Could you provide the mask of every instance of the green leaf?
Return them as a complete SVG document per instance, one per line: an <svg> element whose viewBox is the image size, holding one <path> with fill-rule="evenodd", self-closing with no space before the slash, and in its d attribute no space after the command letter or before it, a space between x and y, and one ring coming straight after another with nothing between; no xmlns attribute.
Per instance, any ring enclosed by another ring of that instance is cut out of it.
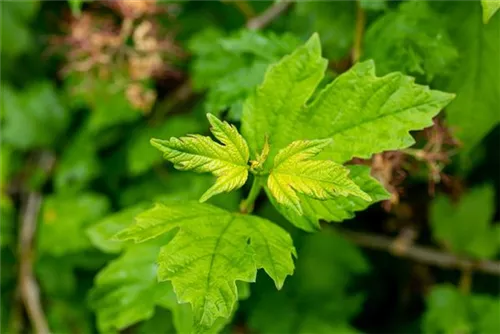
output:
<svg viewBox="0 0 500 334"><path fill-rule="evenodd" d="M425 333L467 333L471 332L472 328L470 321L468 318L467 297L459 292L454 286L448 285L434 286L431 292L427 299L427 308L423 320L423 328Z"/></svg>
<svg viewBox="0 0 500 334"><path fill-rule="evenodd" d="M481 0L481 3L483 11L483 23L488 23L489 21L493 16L500 8L500 1L498 0Z"/></svg>
<svg viewBox="0 0 500 334"><path fill-rule="evenodd" d="M90 292L89 299L90 306L96 312L99 330L104 333L113 330L121 330L139 321L153 317L155 305L159 305L168 308L175 307L176 302L171 284L166 282L162 283L157 283L157 265L155 264L160 245L148 243L137 245L126 250L124 254L109 263L95 278L95 284Z"/></svg>
<svg viewBox="0 0 500 334"><path fill-rule="evenodd" d="M454 286L447 284L434 286L430 294L427 299L427 308L423 318L423 328L425 333L497 333L500 329L500 320L497 313L500 312L500 301L496 297L484 295L472 294L468 295L464 294Z"/></svg>
<svg viewBox="0 0 500 334"><path fill-rule="evenodd" d="M37 12L39 7L39 1L24 1L20 2L12 1L6 1L1 4L0 36L1 44L1 54L6 58L11 57L15 57L27 51L34 44L31 34L29 24Z"/></svg>
<svg viewBox="0 0 500 334"><path fill-rule="evenodd" d="M39 226L38 248L41 253L45 253L56 256L79 252L92 248L92 244L84 232L87 227L105 214L109 209L110 204L107 198L102 195L90 193L79 193L77 197L58 195L53 195L45 198L43 203L41 215L41 222Z"/></svg>
<svg viewBox="0 0 500 334"><path fill-rule="evenodd" d="M2 139L16 149L25 150L32 148L47 147L51 146L59 139L69 122L69 115L67 111L63 106L52 84L48 82L39 82L28 87L21 91L17 91L12 89L6 85L2 85L1 108L0 114L5 118L2 121Z"/></svg>
<svg viewBox="0 0 500 334"><path fill-rule="evenodd" d="M331 144L331 140L313 140L309 141L298 141L292 142L289 146L278 152L274 160L274 166L269 176L267 185L271 194L275 197L278 203L295 210L300 215L304 214L297 192L317 200L326 200L341 196L347 196L351 195L359 197L367 201L371 201L371 197L361 190L348 176L349 170L341 165L327 160L313 160L312 158L319 154L325 147Z"/></svg>
<svg viewBox="0 0 500 334"><path fill-rule="evenodd" d="M308 38L312 32L317 32L321 37L323 47L325 51L325 55L328 59L339 60L349 55L353 43L356 20L356 2L352 1L300 1L295 3L289 18L291 30L304 39Z"/></svg>
<svg viewBox="0 0 500 334"><path fill-rule="evenodd" d="M47 319L50 330L54 333L69 333L73 331L77 328L79 333L84 334L89 334L93 333L94 327L92 316L90 312L80 300L52 299L50 301L50 307L47 308Z"/></svg>
<svg viewBox="0 0 500 334"><path fill-rule="evenodd" d="M334 233L325 231L321 233L311 234L299 240L300 246L296 272L281 292L274 291L267 286L259 286L260 282L249 300L249 325L253 332L268 333L325 333L353 333L358 332L349 325L349 321L363 308L363 296L352 289L352 282L356 276L367 273L369 269L368 264L360 250L342 237Z"/></svg>
<svg viewBox="0 0 500 334"><path fill-rule="evenodd" d="M298 139L313 139L332 138L334 144L324 150L320 156L342 163L354 157L369 158L373 154L388 150L395 150L410 146L415 142L408 131L419 130L432 125L432 118L451 101L454 95L431 90L427 87L414 84L413 79L400 73L393 73L380 78L375 76L375 68L372 61L357 64L336 79L318 94L313 102L306 104L322 77L327 61L321 57L321 51L317 35L313 35L307 43L269 69L262 84L255 93L246 100L243 111L242 124L242 133L248 142L253 156L262 150L264 143L264 136L268 134L271 147L270 159L274 157L277 151Z"/></svg>
<svg viewBox="0 0 500 334"><path fill-rule="evenodd" d="M226 37L222 32L211 29L206 29L191 38L188 46L194 57L191 68L191 74L195 90L199 91L208 90L204 105L206 112L218 115L223 111L229 108L233 110L228 116L234 120L239 120L241 116L241 105L243 101L255 88L262 80L267 67L272 63L279 60L284 55L294 50L301 42L290 34L277 35L272 32L261 32L250 30L240 30Z"/></svg>
<svg viewBox="0 0 500 334"><path fill-rule="evenodd" d="M498 113L498 105L500 105L500 61L500 45L498 34L500 27L500 15L494 16L486 26L481 23L481 8L477 1L471 2L460 2L453 6L453 11L446 12L449 17L449 28L450 34L461 55L459 65L448 85L448 89L457 93L457 97L446 110L447 121L454 134L463 144L463 151L471 151L500 121L500 113Z"/></svg>
<svg viewBox="0 0 500 334"><path fill-rule="evenodd" d="M189 133L196 133L204 130L204 124L191 115L182 115L176 116L172 115L161 125L157 127L144 127L134 133L128 145L127 158L128 168L132 175L136 175L144 173L156 164L161 161L161 157L158 153L149 143L150 138L178 137L183 136Z"/></svg>
<svg viewBox="0 0 500 334"><path fill-rule="evenodd" d="M253 157L261 152L265 143L265 136L268 135L272 158L278 151L290 143L300 135L303 125L298 112L312 94L322 78L328 62L321 57L321 49L318 35L314 34L306 44L298 48L290 55L286 56L279 62L269 67L262 84L258 87L256 92L245 101L243 109L241 132L247 141Z"/></svg>
<svg viewBox="0 0 500 334"><path fill-rule="evenodd" d="M395 150L405 148L413 145L415 141L409 132L422 129L432 125L432 118L454 98L453 94L432 90L427 87L415 84L412 78L396 72L379 78L375 74L375 64L371 61L355 64L349 71L338 77L322 91L303 113L306 118L308 127L305 132L308 137L321 138L332 138L334 144L324 150L320 157L326 156L340 163L347 161L354 157L363 158L369 158L374 154L389 150Z"/></svg>
<svg viewBox="0 0 500 334"><path fill-rule="evenodd" d="M221 121L211 114L206 114L212 127L211 132L223 145L215 142L209 137L199 135L195 135L167 140L151 139L151 144L158 149L164 154L164 158L174 163L174 167L180 170L190 170L201 173L205 172L209 172L218 177L216 183L204 193L200 199L201 203L213 196L223 192L229 192L243 186L247 179L248 175L248 168L249 153L247 144L244 138L240 135L235 127L227 123Z"/></svg>
<svg viewBox="0 0 500 334"><path fill-rule="evenodd" d="M54 185L57 192L76 192L80 191L99 175L101 167L98 159L96 147L92 137L82 132L77 135L64 149L60 160L56 166L54 178Z"/></svg>
<svg viewBox="0 0 500 334"><path fill-rule="evenodd" d="M489 185L485 185L474 189L462 196L458 203L452 203L448 197L442 195L436 197L431 206L430 211L430 218L433 235L436 239L450 248L454 252L481 258L492 258L497 254L500 249L500 241L498 237L500 229L500 227L491 225L495 210L495 196L493 187Z"/></svg>
<svg viewBox="0 0 500 334"><path fill-rule="evenodd" d="M433 11L426 1L409 1L401 4L395 11L391 11L379 18L369 26L364 37L363 50L363 59L373 59L377 65L377 73L386 74L396 70L421 77L430 82L436 77L443 77L453 73L458 59L458 53L446 30L446 23L439 14Z"/></svg>
<svg viewBox="0 0 500 334"><path fill-rule="evenodd" d="M94 246L104 252L109 253L117 253L125 249L127 245L123 243L112 239L113 236L117 233L133 223L135 216L144 211L150 205L146 203L141 203L136 205L128 207L123 210L114 213L103 218L88 228L87 228L86 233Z"/></svg>
<svg viewBox="0 0 500 334"><path fill-rule="evenodd" d="M295 210L280 204L276 201L269 191L267 187L265 189L269 199L277 210L295 226L306 231L312 232L320 229L320 221L335 222L340 222L347 219L353 218L356 211L362 211L372 204L379 201L389 199L390 195L379 182L370 176L370 169L365 166L347 166L350 171L349 175L353 182L365 193L371 197L372 201L368 201L360 197L352 195L344 197L336 197L329 200L318 200L299 194L298 194L304 214L299 215Z"/></svg>
<svg viewBox="0 0 500 334"><path fill-rule="evenodd" d="M136 224L117 234L119 240L131 240L142 242L156 237L175 229L179 229L173 240L162 248L159 258L159 269L158 276L161 281L167 280L171 281L180 303L191 303L193 309L195 325L201 329L211 327L216 320L221 317L226 318L230 316L237 299L237 290L236 281L254 282L258 268L263 268L275 282L277 288L281 288L286 277L294 272L292 256L295 252L290 236L282 229L266 220L255 216L234 214L210 205L193 202L173 202L165 205L160 204L138 216Z"/></svg>

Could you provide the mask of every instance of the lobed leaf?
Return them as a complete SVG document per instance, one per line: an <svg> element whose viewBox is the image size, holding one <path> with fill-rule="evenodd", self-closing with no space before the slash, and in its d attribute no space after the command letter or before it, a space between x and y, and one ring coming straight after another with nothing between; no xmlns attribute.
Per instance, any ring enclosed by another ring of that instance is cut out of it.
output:
<svg viewBox="0 0 500 334"><path fill-rule="evenodd" d="M325 149L321 156L326 156L340 163L347 161L354 157L363 158L369 158L374 154L389 150L395 150L405 148L413 145L415 141L409 132L422 129L432 125L432 118L454 98L453 94L432 90L427 87L415 84L412 78L396 72L382 77L375 76L375 64L371 61L355 64L349 71L341 75L324 89L308 107L304 112L307 116L308 121L304 130L306 137L323 138L331 138L335 144Z"/></svg>
<svg viewBox="0 0 500 334"><path fill-rule="evenodd" d="M151 144L158 149L164 154L164 158L174 163L174 167L180 170L199 172L200 173L209 172L218 177L216 183L203 194L199 201L204 202L213 196L223 192L228 192L240 188L246 182L248 175L248 168L249 152L247 144L244 138L240 135L235 127L227 123L221 121L211 114L207 114L207 118L212 126L211 130L213 134L223 145L216 143L209 137L198 135L191 135L179 138L172 138L169 140L151 139Z"/></svg>
<svg viewBox="0 0 500 334"><path fill-rule="evenodd" d="M321 58L321 50L318 36L314 34L306 44L298 48L290 55L285 57L278 63L270 67L266 74L263 84L257 89L256 93L248 98L244 105L242 121L242 132L248 142L253 155L261 151L264 144L264 135L268 134L271 147L270 161L279 150L298 139L318 139L329 138L333 139L334 145L326 149L321 155L340 163L347 161L354 157L369 158L373 154L388 150L401 149L412 145L415 141L408 132L422 129L432 124L432 118L453 99L454 95L434 90L415 84L411 78L399 73L392 73L383 77L376 77L374 63L370 61L356 64L348 71L338 77L315 97L314 101L306 105L323 75L327 60Z"/></svg>
<svg viewBox="0 0 500 334"><path fill-rule="evenodd" d="M159 257L158 279L171 281L180 303L191 303L193 310L195 323L198 329L210 328L218 318L226 318L230 316L238 296L236 281L255 282L257 269L262 268L272 277L279 289L287 276L293 274L293 262L292 257L295 253L290 236L283 230L265 219L253 216L234 214L210 205L193 202L173 202L165 205L159 204L138 216L135 224L117 234L118 239L142 242L159 236L164 233L177 229L179 230L171 242L162 248Z"/></svg>
<svg viewBox="0 0 500 334"><path fill-rule="evenodd" d="M274 162L274 166L269 176L267 185L271 193L276 199L278 203L293 209L301 216L303 211L297 192L317 200L325 200L334 198L338 196L346 196L351 195L359 197L367 201L371 201L371 197L364 192L348 177L349 171L348 169L332 161L324 160L312 160L313 157L317 155L327 146L332 142L329 140L312 140L308 141L296 141L277 153Z"/></svg>
<svg viewBox="0 0 500 334"><path fill-rule="evenodd" d="M320 221L335 222L340 222L354 217L355 212L364 210L375 202L389 199L390 195L379 182L370 176L370 168L366 166L352 165L346 166L350 171L349 175L352 180L359 188L363 192L370 196L372 200L368 201L360 197L352 195L341 197L336 197L326 200L317 200L310 197L298 194L303 211L302 215L298 214L296 210L278 203L270 192L268 187L265 188L268 197L276 209L295 226L306 231L312 232L320 229Z"/></svg>
<svg viewBox="0 0 500 334"><path fill-rule="evenodd" d="M268 68L263 83L257 88L256 92L245 101L243 108L241 131L248 143L253 157L262 151L265 143L265 135L269 135L270 157L274 156L278 150L286 146L302 132L304 121L298 111L311 96L322 78L328 62L321 58L321 49L318 35L314 34L306 44L297 48L294 52ZM268 159L268 167L270 163Z"/></svg>

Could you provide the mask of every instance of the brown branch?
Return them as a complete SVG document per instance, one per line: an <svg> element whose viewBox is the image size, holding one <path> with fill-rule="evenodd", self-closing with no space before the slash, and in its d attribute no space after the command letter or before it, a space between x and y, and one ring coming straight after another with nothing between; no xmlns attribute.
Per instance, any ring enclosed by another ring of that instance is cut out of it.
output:
<svg viewBox="0 0 500 334"><path fill-rule="evenodd" d="M34 275L33 270L34 259L33 244L42 197L36 192L29 193L25 202L21 219L21 229L19 235L19 256L20 260L19 277L19 284L22 300L35 333L46 334L50 332L48 326L41 304L39 294L39 288Z"/></svg>
<svg viewBox="0 0 500 334"><path fill-rule="evenodd" d="M281 1L283 2L276 3L268 8L264 12L248 21L246 25L247 29L254 29L254 30L263 28L273 21L277 17L290 6L291 2L289 1Z"/></svg>
<svg viewBox="0 0 500 334"><path fill-rule="evenodd" d="M42 199L41 194L35 191L31 191L23 196L21 205L20 228L18 239L18 256L19 260L18 285L17 289L30 321L34 332L40 334L46 334L50 333L45 315L40 300L40 292L33 269L35 259L34 246L34 242ZM40 153L38 159L37 166L42 169L47 173L51 172L55 164L55 156L49 152L45 151Z"/></svg>
<svg viewBox="0 0 500 334"><path fill-rule="evenodd" d="M335 228L339 233L357 245L378 250L387 251L393 255L414 260L415 261L445 268L451 268L470 271L474 270L495 275L500 276L500 262L485 260L475 260L440 251L432 248L415 245L411 245L404 249L395 247L393 239L388 237L343 229Z"/></svg>

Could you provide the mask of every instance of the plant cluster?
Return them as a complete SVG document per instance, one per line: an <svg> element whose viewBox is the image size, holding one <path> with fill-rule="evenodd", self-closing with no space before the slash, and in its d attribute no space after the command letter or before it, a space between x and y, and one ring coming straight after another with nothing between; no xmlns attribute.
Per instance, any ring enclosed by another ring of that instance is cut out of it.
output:
<svg viewBox="0 0 500 334"><path fill-rule="evenodd" d="M1 3L1 208L0 233L1 259L1 331L8 333L357 333L361 332L428 333L500 333L498 277L500 273L499 175L500 71L500 1L494 0L452 2L367 0L345 1L222 1L188 2L77 0L50 2L34 1Z"/></svg>

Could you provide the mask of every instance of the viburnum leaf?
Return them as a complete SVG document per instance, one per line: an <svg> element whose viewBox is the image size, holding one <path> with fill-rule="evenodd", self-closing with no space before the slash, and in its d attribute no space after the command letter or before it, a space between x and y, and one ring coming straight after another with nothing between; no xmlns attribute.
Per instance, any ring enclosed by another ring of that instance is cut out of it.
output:
<svg viewBox="0 0 500 334"><path fill-rule="evenodd" d="M160 204L136 217L136 223L116 235L119 240L132 240L140 242L155 238L174 229L179 229L172 241L162 248L159 258L158 277L160 281L170 280L180 303L190 303L193 309L195 325L197 329L210 328L217 319L229 317L237 300L238 293L236 281L255 282L257 269L263 268L274 281L277 288L281 288L286 277L293 273L294 266L292 257L295 253L291 238L287 232L265 219L255 216L234 214L214 206L190 201L174 201L168 204Z"/></svg>
<svg viewBox="0 0 500 334"><path fill-rule="evenodd" d="M491 18L500 8L500 1L498 0L481 0L481 3L483 11L483 21L486 25Z"/></svg>
<svg viewBox="0 0 500 334"><path fill-rule="evenodd" d="M371 201L371 197L360 189L348 176L349 170L343 166L332 161L326 160L313 160L312 158L319 154L324 148L331 144L331 140L321 140L296 141L279 151L274 160L274 165L268 178L267 185L271 194L275 197L278 203L291 208L295 210L298 214L302 215L303 211L300 199L297 193L303 194L311 198L319 200L325 200L334 198L338 196L344 196L353 195L361 198L367 201Z"/></svg>
<svg viewBox="0 0 500 334"><path fill-rule="evenodd" d="M199 173L210 172L217 177L216 183L201 196L200 202L204 202L213 196L223 192L229 192L243 186L247 179L248 175L248 170L249 150L245 139L240 135L235 127L225 122L221 121L211 114L206 115L212 127L211 132L223 145L213 141L210 137L198 135L189 135L185 137L177 138L172 138L169 140L151 139L151 144L164 153L164 158L174 163L174 167L180 170L199 172Z"/></svg>
<svg viewBox="0 0 500 334"><path fill-rule="evenodd" d="M347 161L354 157L369 158L373 154L388 150L395 150L410 146L415 142L409 132L422 129L432 124L432 118L454 98L453 94L431 90L427 87L415 84L412 78L396 72L379 78L375 74L375 67L372 61L358 63L345 73L339 76L316 96L313 102L307 103L323 76L327 61L321 57L320 38L315 34L302 46L268 69L263 82L254 95L250 96L244 104L242 122L242 133L248 141L252 155L261 151L264 144L264 135L268 133L271 150L268 161L271 161L278 151L296 139L314 139L333 138L334 144L324 150L320 155L341 163Z"/></svg>
<svg viewBox="0 0 500 334"><path fill-rule="evenodd" d="M277 210L295 226L306 231L312 232L320 229L319 221L336 222L340 222L354 217L356 211L360 211L365 209L373 203L391 198L389 194L379 182L370 176L370 168L366 166L354 165L345 166L350 170L349 176L354 183L366 194L371 197L371 201L355 195L339 196L326 200L317 200L299 193L298 195L303 212L302 216L292 208L278 203L267 186L265 190L271 202Z"/></svg>

